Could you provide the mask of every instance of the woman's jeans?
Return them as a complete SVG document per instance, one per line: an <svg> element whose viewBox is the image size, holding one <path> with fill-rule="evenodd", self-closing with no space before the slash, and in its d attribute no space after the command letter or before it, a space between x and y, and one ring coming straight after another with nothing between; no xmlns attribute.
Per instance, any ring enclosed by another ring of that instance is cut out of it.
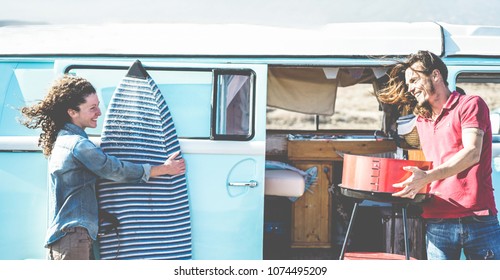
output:
<svg viewBox="0 0 500 280"><path fill-rule="evenodd" d="M467 260L500 260L500 227L496 216L491 215L489 216L478 216L450 219L425 219L426 223L426 235L427 257L430 260L456 260L460 259L462 249Z"/></svg>
<svg viewBox="0 0 500 280"><path fill-rule="evenodd" d="M92 240L89 235L87 229L80 227L71 228L65 229L66 235L57 241L53 244L49 245L49 260L87 260L92 259L91 248L92 244Z"/></svg>

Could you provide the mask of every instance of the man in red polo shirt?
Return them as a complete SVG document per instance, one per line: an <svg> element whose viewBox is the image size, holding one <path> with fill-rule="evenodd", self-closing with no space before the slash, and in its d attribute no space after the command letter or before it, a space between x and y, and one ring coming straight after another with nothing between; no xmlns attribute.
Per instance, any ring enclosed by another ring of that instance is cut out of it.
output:
<svg viewBox="0 0 500 280"><path fill-rule="evenodd" d="M423 211L422 215L426 222L426 239L428 259L460 259L462 250L467 259L500 259L500 227L498 222L491 177L492 137L489 109L483 99L479 96L465 95L449 90L447 81L448 71L446 66L439 57L429 51L419 51L408 58L404 65L406 88L418 102L414 112L417 116L416 124L419 135L421 147L426 159L433 162L433 170L424 171L414 167L404 167L414 174L407 180L394 186L402 189L393 196L408 198L414 198L418 191L430 183L431 191L434 195L432 199L422 205Z"/></svg>

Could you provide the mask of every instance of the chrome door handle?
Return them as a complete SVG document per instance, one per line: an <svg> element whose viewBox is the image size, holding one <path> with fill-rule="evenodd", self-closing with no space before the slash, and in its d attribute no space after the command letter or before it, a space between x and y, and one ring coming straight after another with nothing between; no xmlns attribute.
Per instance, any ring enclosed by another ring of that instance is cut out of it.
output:
<svg viewBox="0 0 500 280"><path fill-rule="evenodd" d="M248 182L229 182L229 186L238 187L248 187L253 188L257 187L258 183L257 181L253 180L252 180Z"/></svg>

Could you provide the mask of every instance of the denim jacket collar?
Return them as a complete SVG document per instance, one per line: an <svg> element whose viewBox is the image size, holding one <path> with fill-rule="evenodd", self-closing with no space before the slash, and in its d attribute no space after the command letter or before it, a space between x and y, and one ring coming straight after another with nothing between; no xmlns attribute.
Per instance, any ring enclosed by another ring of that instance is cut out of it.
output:
<svg viewBox="0 0 500 280"><path fill-rule="evenodd" d="M63 129L88 139L88 136L86 132L80 127L70 122L64 124Z"/></svg>

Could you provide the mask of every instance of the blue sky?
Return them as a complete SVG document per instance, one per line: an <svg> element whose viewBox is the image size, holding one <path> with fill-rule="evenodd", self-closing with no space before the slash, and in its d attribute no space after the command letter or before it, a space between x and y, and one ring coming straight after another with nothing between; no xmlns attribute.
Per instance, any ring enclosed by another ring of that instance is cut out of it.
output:
<svg viewBox="0 0 500 280"><path fill-rule="evenodd" d="M500 1L484 0L357 0L133 0L52 0L48 1L32 0L2 0L0 12L0 25L27 24L73 24L117 22L167 22L210 23L236 23L259 24L301 27L308 27L322 25L332 22L385 21L440 21L458 24L473 24L500 25L500 18L497 14L500 9Z"/></svg>

